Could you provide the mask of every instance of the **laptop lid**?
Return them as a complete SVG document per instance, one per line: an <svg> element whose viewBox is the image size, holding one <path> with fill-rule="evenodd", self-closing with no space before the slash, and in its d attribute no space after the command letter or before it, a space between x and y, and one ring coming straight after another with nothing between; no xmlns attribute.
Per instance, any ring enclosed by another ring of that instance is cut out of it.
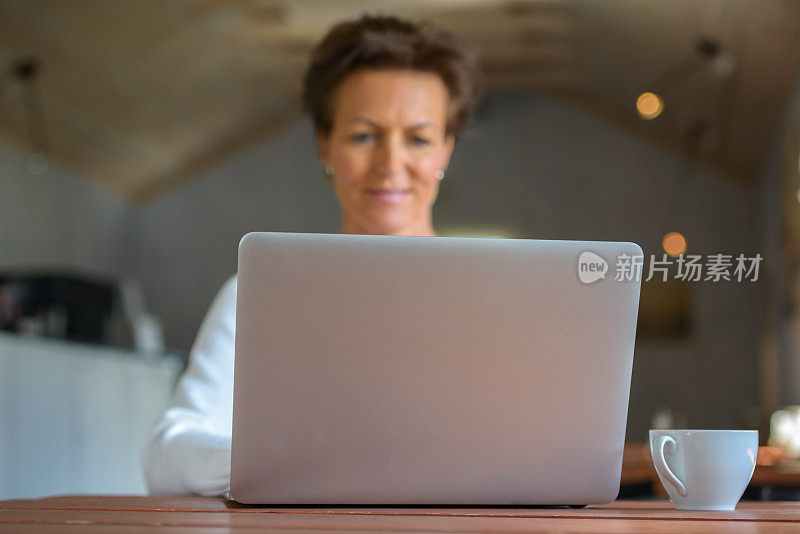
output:
<svg viewBox="0 0 800 534"><path fill-rule="evenodd" d="M612 502L619 489L639 295L639 279L616 281L611 266L619 256L642 257L641 247L632 243L273 233L249 233L240 241L239 256L231 481L231 497L243 503L296 504L464 504L509 505L590 504Z"/></svg>

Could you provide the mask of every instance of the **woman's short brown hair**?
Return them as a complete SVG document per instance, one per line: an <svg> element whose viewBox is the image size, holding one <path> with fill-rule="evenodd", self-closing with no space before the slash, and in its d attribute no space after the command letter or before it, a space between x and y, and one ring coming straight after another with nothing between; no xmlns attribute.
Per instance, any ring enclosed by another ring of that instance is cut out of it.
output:
<svg viewBox="0 0 800 534"><path fill-rule="evenodd" d="M363 16L362 18L337 24L312 51L310 64L304 78L303 89L303 102L318 131L328 135L333 127L331 104L340 83L350 74L358 70L371 69L377 70L404 69L438 74L449 91L447 134L457 137L461 134L482 93L483 81L479 63L474 53L447 31L426 23L418 24L388 16Z"/></svg>

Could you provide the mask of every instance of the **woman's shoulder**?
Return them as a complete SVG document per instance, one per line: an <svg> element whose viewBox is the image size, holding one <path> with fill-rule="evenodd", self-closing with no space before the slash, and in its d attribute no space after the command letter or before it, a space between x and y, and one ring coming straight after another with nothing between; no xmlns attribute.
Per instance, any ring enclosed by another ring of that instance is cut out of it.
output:
<svg viewBox="0 0 800 534"><path fill-rule="evenodd" d="M218 293L218 295L223 297L227 299L232 299L235 301L237 289L237 274L234 274L225 281L222 285Z"/></svg>
<svg viewBox="0 0 800 534"><path fill-rule="evenodd" d="M208 328L222 324L231 325L235 323L235 319L237 288L237 277L235 274L227 279L218 290L207 312L204 320L204 324L201 329L205 326Z"/></svg>
<svg viewBox="0 0 800 534"><path fill-rule="evenodd" d="M216 303L219 307L232 308L235 310L237 293L237 276L235 273L223 283L215 299Z"/></svg>

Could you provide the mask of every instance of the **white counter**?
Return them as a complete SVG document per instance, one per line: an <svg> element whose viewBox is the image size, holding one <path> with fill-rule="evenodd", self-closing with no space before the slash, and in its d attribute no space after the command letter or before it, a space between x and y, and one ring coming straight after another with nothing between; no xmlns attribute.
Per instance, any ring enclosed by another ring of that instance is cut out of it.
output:
<svg viewBox="0 0 800 534"><path fill-rule="evenodd" d="M180 360L174 356L150 359L128 350L17 336L0 333L0 499L36 497L64 493L140 494L146 492L139 466L139 456L144 437L152 422L168 404L176 378L181 369Z"/></svg>

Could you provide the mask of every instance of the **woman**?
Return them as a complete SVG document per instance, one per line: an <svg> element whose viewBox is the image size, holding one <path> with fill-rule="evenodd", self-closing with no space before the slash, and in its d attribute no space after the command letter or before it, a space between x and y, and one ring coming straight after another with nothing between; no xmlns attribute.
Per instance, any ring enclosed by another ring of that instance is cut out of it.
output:
<svg viewBox="0 0 800 534"><path fill-rule="evenodd" d="M476 58L445 31L389 17L365 17L337 25L314 49L304 83L303 103L314 121L319 154L342 209L341 233L435 236L431 212L456 140L473 110L480 93L480 72ZM178 382L172 404L151 430L143 454L143 469L152 493L197 493L214 496L229 489L236 287L235 276L220 289L201 327L186 371Z"/></svg>

